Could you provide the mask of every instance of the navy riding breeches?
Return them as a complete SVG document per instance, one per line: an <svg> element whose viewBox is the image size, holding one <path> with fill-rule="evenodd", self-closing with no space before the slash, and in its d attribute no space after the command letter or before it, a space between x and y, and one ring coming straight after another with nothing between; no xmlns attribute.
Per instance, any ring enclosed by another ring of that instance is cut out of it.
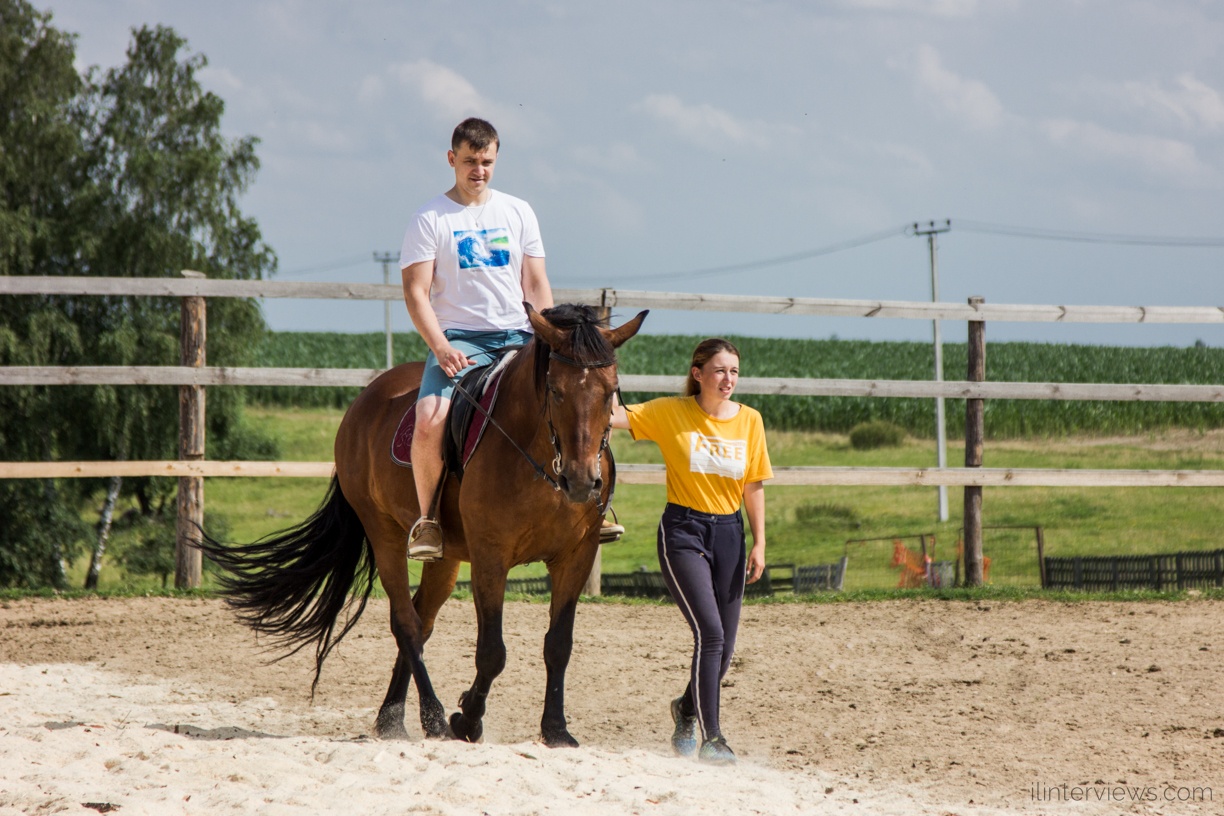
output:
<svg viewBox="0 0 1224 816"><path fill-rule="evenodd" d="M740 512L725 515L702 513L683 506L668 503L658 529L658 556L663 575L672 596L693 631L694 647L690 681L682 704L686 714L695 713L705 741L720 736L719 717L720 683L729 668L735 644L744 591L746 562L744 525Z"/></svg>

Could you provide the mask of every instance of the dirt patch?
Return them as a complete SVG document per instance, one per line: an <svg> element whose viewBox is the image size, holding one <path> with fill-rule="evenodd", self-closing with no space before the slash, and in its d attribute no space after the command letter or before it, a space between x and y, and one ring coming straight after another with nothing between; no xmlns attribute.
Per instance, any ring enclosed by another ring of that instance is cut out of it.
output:
<svg viewBox="0 0 1224 816"><path fill-rule="evenodd" d="M896 601L862 604L746 606L737 656L723 691L723 730L743 761L735 775L757 766L812 798L796 800L780 812L855 812L853 799L874 802L874 812L923 813L1019 811L1218 813L1224 798L1224 645L1224 602L1098 603ZM219 601L133 599L129 600L31 600L0 603L0 663L10 683L27 682L23 666L65 675L57 693L69 688L85 712L99 691L83 681L74 689L70 666L84 666L82 678L120 678L199 708L214 703L277 710L274 736L363 743L387 684L394 654L385 602L373 602L359 625L328 661L313 706L309 698L313 655L300 654L273 665ZM678 762L666 755L671 728L666 702L684 688L690 643L680 614L672 607L587 604L580 607L567 686L567 709L572 733L598 756L646 756L647 766ZM508 665L491 694L485 732L488 748L530 744L537 736L545 682L541 654L548 609L544 604L509 603L505 618ZM444 609L425 656L436 688L449 707L473 678L475 615L471 603L452 600ZM94 736L117 723L92 723L70 711L30 711L45 692L0 687L0 743L79 732L84 757ZM254 721L233 713L195 719L177 709L161 715L165 733L193 725L217 738L275 745ZM47 806L28 791L47 786L13 764L33 762L19 750L0 757L0 814ZM1146 801L1117 801L1121 790L1137 791ZM418 733L414 704L407 719L410 732ZM1089 805L1067 805L1079 789ZM539 746L519 753L560 755ZM630 799L615 802L635 813Z"/></svg>

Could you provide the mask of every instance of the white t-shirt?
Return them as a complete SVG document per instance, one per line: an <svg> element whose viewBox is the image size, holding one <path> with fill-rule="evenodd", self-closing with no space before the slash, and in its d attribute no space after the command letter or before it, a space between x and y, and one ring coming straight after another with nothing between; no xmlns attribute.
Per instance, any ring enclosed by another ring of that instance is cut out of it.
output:
<svg viewBox="0 0 1224 816"><path fill-rule="evenodd" d="M429 259L435 261L430 301L442 329L493 330L531 329L523 303L522 268L524 256L545 257L537 218L526 201L491 189L486 204L466 207L453 201L444 194L430 201L416 213L405 232L400 259L401 269Z"/></svg>

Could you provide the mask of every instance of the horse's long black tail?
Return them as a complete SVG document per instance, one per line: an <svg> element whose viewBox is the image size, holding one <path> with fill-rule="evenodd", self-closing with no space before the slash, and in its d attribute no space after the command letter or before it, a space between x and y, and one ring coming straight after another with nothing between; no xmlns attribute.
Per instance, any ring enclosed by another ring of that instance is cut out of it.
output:
<svg viewBox="0 0 1224 816"><path fill-rule="evenodd" d="M311 693L316 690L325 658L359 620L373 588L376 571L372 550L359 517L342 492L336 475L320 508L303 523L249 544L227 546L201 533L200 548L224 570L221 594L243 622L260 634L268 636L273 647L291 649L276 660L290 656L314 642L317 666ZM354 583L363 584L360 594L349 597ZM346 620L336 634L337 619L345 612Z"/></svg>

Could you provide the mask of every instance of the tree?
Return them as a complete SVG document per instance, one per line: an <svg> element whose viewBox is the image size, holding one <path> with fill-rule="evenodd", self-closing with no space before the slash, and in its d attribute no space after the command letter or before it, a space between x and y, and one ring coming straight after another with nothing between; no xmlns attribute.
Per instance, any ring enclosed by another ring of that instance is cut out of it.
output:
<svg viewBox="0 0 1224 816"><path fill-rule="evenodd" d="M258 170L254 137L229 141L221 134L222 99L202 89L195 75L207 62L202 55L185 53L187 42L165 26L135 28L125 64L102 73L92 68L81 77L72 68L72 38L50 27L50 19L20 0L0 0L0 61L0 156L6 191L0 222L0 273L167 277L192 268L213 277L259 279L275 269L275 255L263 241L256 222L242 214L238 201ZM178 363L179 303L173 299L122 297L5 298L0 304L0 364L53 365L174 365ZM14 407L5 416L37 416L29 428L0 433L4 458L161 459L177 455L177 393L169 387L102 386L49 389L3 389L0 398ZM84 491L106 490L89 580L96 583L115 502L124 494L136 498L143 514L154 515L175 485L170 479L115 479L81 485L52 484L55 507L78 507ZM209 306L209 363L242 366L265 326L255 301L220 299ZM240 393L216 388L208 402L210 451L240 454L234 447L252 438L242 425ZM23 488L0 482L0 528L6 537L45 536L49 526L18 532L4 492ZM23 154L9 160L10 131L23 126ZM0 585L18 580L0 562ZM39 93L43 86L55 87L59 94ZM40 167L54 170L47 178L39 177Z"/></svg>
<svg viewBox="0 0 1224 816"><path fill-rule="evenodd" d="M0 274L63 274L79 231L76 194L84 180L83 113L80 104L84 84L73 65L75 47L72 38L49 25L50 15L39 13L22 0L0 0ZM70 508L80 495L79 486L47 480L39 482L0 481L0 530L6 531L0 553L0 585L64 585L64 564L85 530ZM16 365L64 364L79 355L82 347L79 330L51 298L0 298L0 363ZM49 419L61 413L50 388L15 387L0 389L0 447L5 459L38 460L51 458L61 446L62 423Z"/></svg>

